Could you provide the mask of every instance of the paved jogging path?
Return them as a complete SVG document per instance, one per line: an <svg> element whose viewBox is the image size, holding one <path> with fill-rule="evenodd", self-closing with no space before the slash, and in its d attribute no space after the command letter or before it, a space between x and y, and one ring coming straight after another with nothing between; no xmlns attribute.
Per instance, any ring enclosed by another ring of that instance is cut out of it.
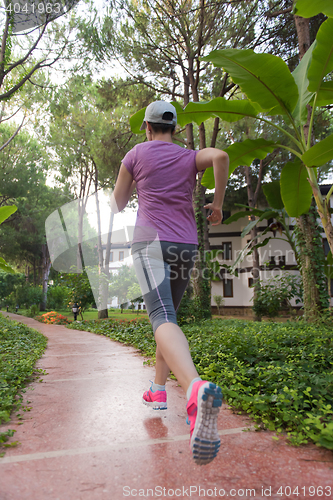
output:
<svg viewBox="0 0 333 500"><path fill-rule="evenodd" d="M49 339L47 349L36 366L47 371L42 381L31 383L24 398L31 410L23 413L22 424L18 421L14 412L12 421L0 427L0 432L9 428L18 430L12 439L21 442L18 446L7 450L4 458L0 458L0 500L118 500L126 498L180 498L295 499L333 498L333 453L313 445L296 448L288 446L283 440L272 441L273 432L241 431L252 424L245 416L235 415L223 404L218 423L221 436L221 449L217 458L208 466L198 466L192 461L189 450L189 428L186 424L186 399L174 380L167 383L169 410L155 411L141 404L142 393L149 387L149 381L154 375L154 368L143 364L144 358L134 349L95 334L68 329L62 326L46 325L18 315L2 313L12 319L16 319L42 332ZM299 493L290 496L289 487Z"/></svg>

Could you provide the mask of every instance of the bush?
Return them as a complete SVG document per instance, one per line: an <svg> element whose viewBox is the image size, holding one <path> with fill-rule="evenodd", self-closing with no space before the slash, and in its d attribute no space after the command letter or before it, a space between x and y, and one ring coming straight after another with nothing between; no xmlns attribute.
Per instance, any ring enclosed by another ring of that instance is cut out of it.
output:
<svg viewBox="0 0 333 500"><path fill-rule="evenodd" d="M66 309L71 299L71 293L66 286L49 286L47 294L47 309L52 309L57 310Z"/></svg>
<svg viewBox="0 0 333 500"><path fill-rule="evenodd" d="M17 273L13 274L0 271L0 300L5 303L9 296L14 290L16 285L22 285L26 279L25 275L21 273Z"/></svg>
<svg viewBox="0 0 333 500"><path fill-rule="evenodd" d="M30 307L31 308L27 311L26 315L29 317L33 318L39 314L40 310L40 309L38 305L35 304Z"/></svg>
<svg viewBox="0 0 333 500"><path fill-rule="evenodd" d="M332 371L333 359L333 335L331 326L322 326L297 323L269 323L247 322L239 320L215 320L182 326L188 340L192 357L200 375L219 384L229 404L249 414L265 428L279 432L286 431L291 443L298 445L310 441L329 449L333 449L333 375ZM80 322L80 324L74 323L69 327L105 335L112 339L132 345L141 350L145 355L154 357L156 347L152 330L148 321L138 321L121 324L113 320Z"/></svg>
<svg viewBox="0 0 333 500"><path fill-rule="evenodd" d="M24 308L28 309L33 305L38 304L42 301L43 295L42 286L37 286L35 287L28 284L24 284L17 287L15 293L15 300L16 304L19 304L20 308Z"/></svg>
<svg viewBox="0 0 333 500"><path fill-rule="evenodd" d="M271 278L264 282L260 282L260 286L258 289L256 298L254 299L253 310L257 317L261 317L266 316L272 318L276 317L281 312L287 309L291 310L292 308L290 302L292 299L296 299L296 304L302 302L302 287L300 277L292 274L284 274L284 275Z"/></svg>
<svg viewBox="0 0 333 500"><path fill-rule="evenodd" d="M196 322L203 319L202 314L202 310L197 300L193 298L193 288L191 283L189 283L185 292L182 298L181 302L177 311L177 321L180 326Z"/></svg>

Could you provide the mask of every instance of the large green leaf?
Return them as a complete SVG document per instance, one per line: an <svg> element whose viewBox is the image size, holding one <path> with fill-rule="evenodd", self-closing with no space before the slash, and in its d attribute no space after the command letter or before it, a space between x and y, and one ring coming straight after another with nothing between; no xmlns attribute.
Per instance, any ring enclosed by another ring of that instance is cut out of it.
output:
<svg viewBox="0 0 333 500"><path fill-rule="evenodd" d="M278 181L273 181L264 185L263 186L263 190L269 206L277 210L280 210L284 208L284 205L281 196L280 182Z"/></svg>
<svg viewBox="0 0 333 500"><path fill-rule="evenodd" d="M0 224L3 222L11 215L15 212L16 212L17 208L15 205L10 205L12 206L6 206L0 207Z"/></svg>
<svg viewBox="0 0 333 500"><path fill-rule="evenodd" d="M241 234L241 238L245 237L251 230L254 227L260 222L266 219L267 220L275 217L279 214L275 211L273 211L267 208L259 218L249 222L248 224L243 230Z"/></svg>
<svg viewBox="0 0 333 500"><path fill-rule="evenodd" d="M303 214L308 212L311 204L312 196L312 190L308 180L308 174L305 166L301 161L297 160L294 162L288 162L283 169L281 173L281 194L284 205L289 216L294 217L298 217Z"/></svg>
<svg viewBox="0 0 333 500"><path fill-rule="evenodd" d="M317 94L316 105L319 106L325 106L333 103L333 81L329 81L327 82L323 82L320 87Z"/></svg>
<svg viewBox="0 0 333 500"><path fill-rule="evenodd" d="M248 217L251 215L255 215L259 217L264 213L264 212L265 211L246 206L247 210L245 211L240 211L235 213L227 219L223 221L223 224L227 224L227 225L233 222L237 221L241 218Z"/></svg>
<svg viewBox="0 0 333 500"><path fill-rule="evenodd" d="M304 56L292 74L297 85L299 94L299 98L297 102L296 106L293 112L293 116L297 125L302 125L306 123L307 119L307 108L306 106L310 101L314 93L308 91L309 80L307 75L310 62L312 57L312 53L316 42L314 42Z"/></svg>
<svg viewBox="0 0 333 500"><path fill-rule="evenodd" d="M233 100L229 101L222 97L218 97L208 102L191 102L186 106L184 110L177 110L177 120L180 126L184 126L189 123L195 122L199 125L204 121L212 117L220 117L223 121L232 122L237 121L246 116L252 117L256 118L257 114L256 110L248 100Z"/></svg>
<svg viewBox="0 0 333 500"><path fill-rule="evenodd" d="M7 264L4 259L0 257L0 270L8 273L8 272L13 274L15 271L12 267Z"/></svg>
<svg viewBox="0 0 333 500"><path fill-rule="evenodd" d="M145 111L146 108L143 108L130 117L130 123L131 131L136 134L145 134L145 130L141 131L140 128L144 119Z"/></svg>
<svg viewBox="0 0 333 500"><path fill-rule="evenodd" d="M274 141L268 141L264 139L258 139L254 140L248 139L239 143L235 143L225 149L229 156L229 176L239 165L250 166L254 159L263 159L270 153L276 149L277 145ZM208 188L212 190L215 186L213 168L209 167L205 172L202 178L202 184Z"/></svg>
<svg viewBox="0 0 333 500"><path fill-rule="evenodd" d="M250 213L249 211L241 211L235 213L227 219L223 221L224 222L222 223L227 225L239 220L240 219L245 217L249 217Z"/></svg>
<svg viewBox="0 0 333 500"><path fill-rule="evenodd" d="M290 72L286 63L279 57L266 53L257 54L252 50L226 49L213 51L203 59L211 62L216 66L224 68L230 75L235 83L239 85L242 90L250 100L260 106L263 111L267 111L271 115L291 113L294 109L298 100L298 90L295 81Z"/></svg>
<svg viewBox="0 0 333 500"><path fill-rule="evenodd" d="M295 14L301 17L308 18L313 17L320 13L324 13L328 17L333 17L333 4L332 0L298 0L294 8L294 14Z"/></svg>
<svg viewBox="0 0 333 500"><path fill-rule="evenodd" d="M222 97L218 97L208 102L191 102L183 109L179 103L174 101L171 103L175 106L177 113L177 123L182 127L189 123L195 122L199 125L204 121L213 117L218 117L227 122L234 122L239 120L245 116L254 118L257 116L257 112L254 106L246 99L229 101ZM130 124L132 132L138 134L144 133L144 131L140 131L140 128L144 119L145 111L146 108L143 108L130 117Z"/></svg>
<svg viewBox="0 0 333 500"><path fill-rule="evenodd" d="M319 28L316 38L315 46L312 53L312 56L308 71L309 84L308 89L311 92L318 92L321 86L324 76L333 70L333 18L326 20Z"/></svg>
<svg viewBox="0 0 333 500"><path fill-rule="evenodd" d="M328 265L333 266L333 258L331 250L330 250L326 258L327 258L327 261Z"/></svg>
<svg viewBox="0 0 333 500"><path fill-rule="evenodd" d="M333 159L333 134L332 134L312 147L302 155L302 161L309 167L318 167L323 165Z"/></svg>

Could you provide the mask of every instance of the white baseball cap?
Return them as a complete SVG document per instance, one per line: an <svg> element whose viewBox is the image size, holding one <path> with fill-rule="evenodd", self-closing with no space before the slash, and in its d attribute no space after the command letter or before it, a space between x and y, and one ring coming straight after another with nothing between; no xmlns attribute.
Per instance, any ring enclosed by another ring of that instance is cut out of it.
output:
<svg viewBox="0 0 333 500"><path fill-rule="evenodd" d="M152 123L169 125L176 126L177 122L177 115L175 107L171 104L167 102L163 101L155 101L147 106L145 113L144 120L139 130L144 130L146 127L146 123L147 121Z"/></svg>

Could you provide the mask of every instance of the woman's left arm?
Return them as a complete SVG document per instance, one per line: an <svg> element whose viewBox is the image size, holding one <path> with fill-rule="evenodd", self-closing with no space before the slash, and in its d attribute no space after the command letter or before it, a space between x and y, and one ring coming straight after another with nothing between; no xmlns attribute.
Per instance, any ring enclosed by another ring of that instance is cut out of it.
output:
<svg viewBox="0 0 333 500"><path fill-rule="evenodd" d="M114 190L111 197L111 208L113 213L117 213L123 210L126 206L136 186L136 183L133 179L132 175L128 171L124 164L122 162L119 172L115 186Z"/></svg>

